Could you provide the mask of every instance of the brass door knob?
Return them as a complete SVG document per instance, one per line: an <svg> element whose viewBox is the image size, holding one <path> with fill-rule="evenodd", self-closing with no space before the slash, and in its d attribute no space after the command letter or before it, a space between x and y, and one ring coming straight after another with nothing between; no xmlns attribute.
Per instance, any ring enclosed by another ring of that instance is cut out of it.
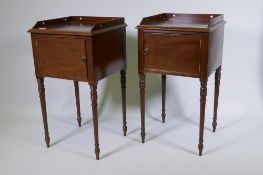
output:
<svg viewBox="0 0 263 175"><path fill-rule="evenodd" d="M143 52L145 56L146 55L147 55L149 51L148 47L147 49L146 47Z"/></svg>
<svg viewBox="0 0 263 175"><path fill-rule="evenodd" d="M88 62L87 61L87 58L85 56L81 56L83 57L81 58L84 63Z"/></svg>

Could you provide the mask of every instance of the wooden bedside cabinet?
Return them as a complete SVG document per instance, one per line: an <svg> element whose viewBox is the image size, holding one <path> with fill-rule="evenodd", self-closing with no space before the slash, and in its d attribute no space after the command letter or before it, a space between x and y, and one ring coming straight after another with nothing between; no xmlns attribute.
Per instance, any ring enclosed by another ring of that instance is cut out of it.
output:
<svg viewBox="0 0 263 175"><path fill-rule="evenodd" d="M31 33L34 60L35 70L35 74L37 79L43 119L47 148L50 144L50 140L48 130L44 82L44 77L60 78L74 81L76 100L78 125L81 126L80 102L78 81L88 82L90 86L91 103L92 107L94 131L96 159L99 159L99 154L100 150L99 146L98 127L97 96L97 85L98 81L117 71L120 71L120 77L122 93L123 125L123 131L125 136L127 131L126 114L126 70L127 66L126 55L126 25L123 17L96 17L74 16L54 19L37 22L33 28L28 31Z"/></svg>
<svg viewBox="0 0 263 175"><path fill-rule="evenodd" d="M199 78L201 83L200 94L200 121L199 142L198 147L200 156L202 156L205 113L206 98L207 92L207 82L209 75L215 71L215 83L214 102L213 131L215 132L217 124L217 113L219 89L221 73L222 57L223 48L224 28L225 21L222 14L178 14L165 13L154 16L145 17L137 27L138 31L138 56L140 84L141 118L141 136L143 144L145 140L145 72L162 74L162 121L165 122L166 113L165 112L166 75L173 75L197 78Z"/></svg>

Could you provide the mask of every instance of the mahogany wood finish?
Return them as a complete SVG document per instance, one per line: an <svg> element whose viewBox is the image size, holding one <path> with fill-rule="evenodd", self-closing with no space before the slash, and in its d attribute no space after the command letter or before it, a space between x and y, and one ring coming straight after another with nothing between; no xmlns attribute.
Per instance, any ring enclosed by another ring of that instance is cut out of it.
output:
<svg viewBox="0 0 263 175"><path fill-rule="evenodd" d="M157 73L162 74L162 115L163 123L165 120L165 91L166 75L173 75L197 78L199 78L201 83L200 92L200 123L199 142L198 146L199 150L199 155L202 155L203 145L204 126L205 116L205 109L207 89L207 82L209 75L216 71L214 108L213 127L213 131L215 131L217 119L217 112L220 77L220 73L222 61L224 30L225 21L222 14L182 14L164 13L148 17L145 17L137 27L138 31L138 64L138 72L140 76L141 111L142 142L145 142L145 101L144 97L145 91L145 73Z"/></svg>
<svg viewBox="0 0 263 175"><path fill-rule="evenodd" d="M74 81L77 111L77 117L78 125L81 126L80 100L79 97L79 81L81 81L89 83L91 90L91 95L94 130L96 159L99 159L99 147L98 124L97 99L97 83L102 79L112 74L113 73L121 71L121 79L123 119L123 131L125 136L127 131L126 114L126 76L125 72L127 68L126 53L126 25L123 17L101 17L79 16L71 16L67 17L41 21L37 22L29 31L31 35L35 69L35 74L37 79L43 119L45 132L45 138L47 146L49 147L50 137L49 139L45 98L44 77L49 77L65 79Z"/></svg>

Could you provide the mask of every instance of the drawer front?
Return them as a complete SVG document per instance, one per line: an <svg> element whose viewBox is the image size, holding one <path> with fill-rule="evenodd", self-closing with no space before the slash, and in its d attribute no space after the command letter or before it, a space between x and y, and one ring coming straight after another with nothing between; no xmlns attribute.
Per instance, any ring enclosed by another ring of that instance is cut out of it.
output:
<svg viewBox="0 0 263 175"><path fill-rule="evenodd" d="M144 66L145 70L156 72L161 72L169 74L175 74L189 76L198 76L200 67L199 65L200 61L200 55L201 51L200 46L200 41L201 37L199 35L179 34L174 34L152 33L145 33L144 38Z"/></svg>
<svg viewBox="0 0 263 175"><path fill-rule="evenodd" d="M36 55L36 61L38 68L38 72L40 76L46 76L59 78L70 79L83 80L87 80L87 64L85 58L86 58L85 39L81 38L62 37L49 35L50 36L39 36L35 38L35 47L34 47Z"/></svg>

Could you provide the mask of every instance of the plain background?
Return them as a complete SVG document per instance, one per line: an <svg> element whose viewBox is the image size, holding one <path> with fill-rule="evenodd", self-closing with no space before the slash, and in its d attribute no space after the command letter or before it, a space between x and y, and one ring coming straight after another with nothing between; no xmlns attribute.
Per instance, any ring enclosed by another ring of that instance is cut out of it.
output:
<svg viewBox="0 0 263 175"><path fill-rule="evenodd" d="M226 174L263 174L263 168L263 108L263 68L263 49L263 1L259 0L250 1L240 0L187 0L183 1L175 0L171 1L155 0L148 1L136 0L131 1L121 0L102 1L80 0L71 1L53 0L40 1L36 0L1 0L0 5L0 134L0 174L85 174ZM45 78L46 96L51 141L52 147L46 150L44 139L44 134L36 81L34 75L34 70L30 36L26 31L33 26L35 21L72 15L95 16L124 16L127 24L127 57L128 61L127 84L127 101L128 137L122 137L122 129L119 74L115 73L110 77L99 82L98 90L101 161L95 161L92 120L90 107L89 86L85 83L80 83L81 103L81 110L84 125L79 129L77 125L73 82L69 81ZM199 116L199 90L200 84L198 79L167 76L167 120L166 124L161 124L161 75L147 74L146 83L146 144L140 144L140 128L139 95L137 68L137 32L135 28L143 17L164 12L186 13L221 13L225 15L226 24L220 97L218 115L218 129L215 134L211 132L211 127L213 108L214 74L209 77L206 114L205 145L202 158L197 155Z"/></svg>

